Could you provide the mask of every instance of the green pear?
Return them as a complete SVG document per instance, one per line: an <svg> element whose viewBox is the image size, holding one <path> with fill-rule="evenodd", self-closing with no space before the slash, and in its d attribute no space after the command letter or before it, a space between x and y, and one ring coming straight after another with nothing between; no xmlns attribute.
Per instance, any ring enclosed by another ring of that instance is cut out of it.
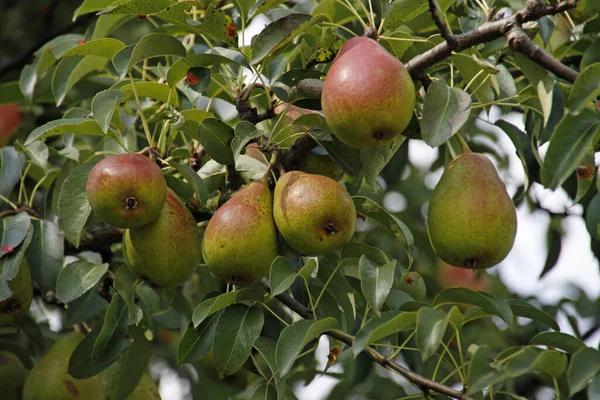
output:
<svg viewBox="0 0 600 400"><path fill-rule="evenodd" d="M310 151L296 166L297 170L310 174L316 174L325 176L337 181L338 181L343 177L344 173L343 169L327 154L316 154Z"/></svg>
<svg viewBox="0 0 600 400"><path fill-rule="evenodd" d="M517 224L516 212L512 201L492 162L484 155L466 152L451 160L448 166L434 190L428 209L428 228L430 241L435 251L441 259L451 265L471 269L492 267L502 261L509 253L515 240Z"/></svg>
<svg viewBox="0 0 600 400"><path fill-rule="evenodd" d="M203 257L209 271L218 278L225 282L237 285L246 285L257 281L268 273L271 263L277 256L278 239L275 224L273 220L272 195L266 183L256 180L238 192L218 209L208 223L203 239Z"/></svg>
<svg viewBox="0 0 600 400"><path fill-rule="evenodd" d="M8 286L12 293L12 296L0 302L0 326L5 326L14 324L17 319L26 313L29 309L32 301L33 291L32 281L29 266L24 256L19 266L19 270L15 278L8 282Z"/></svg>
<svg viewBox="0 0 600 400"><path fill-rule="evenodd" d="M353 148L360 149L386 143L397 137L408 125L412 117L415 104L415 89L411 77L403 64L374 40L364 37L354 37L344 43L326 76L323 88L321 102L323 114L331 130L340 141Z"/></svg>
<svg viewBox="0 0 600 400"><path fill-rule="evenodd" d="M21 400L24 385L28 372L23 365L20 359L14 354L8 351L0 351L0 387L2 395L2 399L7 400Z"/></svg>
<svg viewBox="0 0 600 400"><path fill-rule="evenodd" d="M299 171L292 171L285 174L280 178L275 187L273 212L276 225L279 231L288 244L295 250L300 253L313 256L324 254L335 251L347 243L354 233L356 224L356 209L351 197L339 183L332 179L321 175L309 174Z"/></svg>
<svg viewBox="0 0 600 400"><path fill-rule="evenodd" d="M138 384L131 395L125 400L161 400L161 396L155 383L151 377L148 373L144 373L141 378Z"/></svg>
<svg viewBox="0 0 600 400"><path fill-rule="evenodd" d="M181 285L190 278L201 261L201 241L200 234L195 221L191 213L173 191L168 189L166 202L158 217L150 223L141 227L127 230L124 236L124 253L129 265L134 272L150 281L155 285L161 287L172 287Z"/></svg>
<svg viewBox="0 0 600 400"><path fill-rule="evenodd" d="M151 159L140 154L121 154L104 158L93 167L88 177L86 188L87 196L94 212L104 221L119 228L136 228L147 224L156 219L161 211L166 201L167 189L166 181L158 165Z"/></svg>
<svg viewBox="0 0 600 400"><path fill-rule="evenodd" d="M84 337L81 333L74 332L63 337L53 344L45 355L41 358L30 372L25 383L23 394L23 400L68 400L72 399L99 400L106 400L101 374L85 379L76 379L67 373L70 358L74 350Z"/></svg>

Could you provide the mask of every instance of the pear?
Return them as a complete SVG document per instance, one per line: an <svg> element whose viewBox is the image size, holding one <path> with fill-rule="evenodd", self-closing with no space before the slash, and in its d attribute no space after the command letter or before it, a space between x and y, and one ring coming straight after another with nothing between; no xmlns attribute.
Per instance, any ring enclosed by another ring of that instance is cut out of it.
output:
<svg viewBox="0 0 600 400"><path fill-rule="evenodd" d="M19 358L11 352L7 351L0 351L0 388L2 391L2 399L7 400L21 400L24 385L28 372L23 365Z"/></svg>
<svg viewBox="0 0 600 400"><path fill-rule="evenodd" d="M388 52L377 41L364 37L355 37L344 43L326 76L323 88L321 102L323 114L331 130L338 139L350 147L360 149L386 143L397 137L408 125L412 117L415 104L415 89L411 77L402 63Z"/></svg>
<svg viewBox="0 0 600 400"><path fill-rule="evenodd" d="M310 152L296 165L296 169L305 173L322 175L332 179L338 182L344 175L344 171L328 154L317 154Z"/></svg>
<svg viewBox="0 0 600 400"><path fill-rule="evenodd" d="M200 234L195 221L191 213L173 191L169 189L167 195L166 202L158 217L150 223L141 227L127 230L124 236L124 252L129 265L134 272L150 281L155 285L161 287L172 287L181 285L192 275L201 261L201 243Z"/></svg>
<svg viewBox="0 0 600 400"><path fill-rule="evenodd" d="M149 223L157 218L165 203L166 199L167 187L165 179L159 167L153 160L140 154L120 154L105 158L96 164L91 170L87 180L86 189L87 196L94 212L104 221L119 228L136 228Z"/></svg>
<svg viewBox="0 0 600 400"><path fill-rule="evenodd" d="M288 244L295 250L300 253L312 256L324 254L335 251L347 243L354 233L356 224L356 210L352 199L345 189L334 180L321 175L309 174L299 171L292 171L285 174L280 178L275 187L273 212L276 225L279 231Z"/></svg>
<svg viewBox="0 0 600 400"><path fill-rule="evenodd" d="M8 282L8 286L12 293L10 297L0 302L0 326L5 326L14 324L17 319L26 313L29 309L32 301L33 291L32 281L29 267L25 257L23 257L17 274L12 280Z"/></svg>
<svg viewBox="0 0 600 400"><path fill-rule="evenodd" d="M442 260L453 266L474 269L491 267L502 261L509 253L515 240L517 224L516 212L512 201L492 162L484 155L468 152L460 155L451 161L433 192L428 211L428 228L430 241L435 251Z"/></svg>
<svg viewBox="0 0 600 400"><path fill-rule="evenodd" d="M208 223L203 239L203 257L209 271L215 276L225 282L237 285L245 285L253 283L267 274L272 262L277 256L278 239L275 224L273 220L272 195L266 183L259 181L254 181L238 192L218 209Z"/></svg>
<svg viewBox="0 0 600 400"><path fill-rule="evenodd" d="M141 378L138 384L131 395L125 400L161 400L161 396L155 383L151 377L148 373L144 373Z"/></svg>
<svg viewBox="0 0 600 400"><path fill-rule="evenodd" d="M63 337L53 344L45 356L41 358L31 371L26 380L23 393L23 400L67 400L71 399L106 400L101 374L85 379L76 379L67 373L70 358L74 350L84 337L81 333L75 332Z"/></svg>

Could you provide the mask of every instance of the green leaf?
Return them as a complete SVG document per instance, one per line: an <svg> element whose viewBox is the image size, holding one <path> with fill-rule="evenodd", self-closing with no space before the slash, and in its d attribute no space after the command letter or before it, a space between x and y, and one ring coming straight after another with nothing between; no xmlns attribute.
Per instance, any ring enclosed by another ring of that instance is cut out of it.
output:
<svg viewBox="0 0 600 400"><path fill-rule="evenodd" d="M79 324L97 315L99 316L104 314L108 306L106 300L102 298L98 292L94 291L88 291L86 294L71 302L67 310L67 324L72 325Z"/></svg>
<svg viewBox="0 0 600 400"><path fill-rule="evenodd" d="M4 147L0 149L0 195L5 197L9 196L15 185L19 182L25 163L25 155L17 152L14 147Z"/></svg>
<svg viewBox="0 0 600 400"><path fill-rule="evenodd" d="M26 256L34 282L41 288L44 293L55 288L58 275L63 265L64 249L64 235L60 230L57 224L48 220L38 220L36 219L32 221L33 229L33 236L31 242L26 251Z"/></svg>
<svg viewBox="0 0 600 400"><path fill-rule="evenodd" d="M529 175L528 160L529 158L527 152L530 152L531 145L529 143L530 140L527 135L514 125L502 119L500 119L494 124L504 131L513 143L524 170L525 179L524 180L524 192L526 192L529 186Z"/></svg>
<svg viewBox="0 0 600 400"><path fill-rule="evenodd" d="M429 5L427 0L397 0L392 3L392 5L385 17L384 27L386 31L391 31L400 26L405 24L428 10ZM452 0L441 0L437 2L444 13L454 1Z"/></svg>
<svg viewBox="0 0 600 400"><path fill-rule="evenodd" d="M257 307L250 307L240 304L235 304L225 310L218 322L215 333L215 339L213 343L213 349L216 368L218 373L221 378L235 373L246 361L250 355L252 346L259 336L264 323L264 317L261 308Z"/></svg>
<svg viewBox="0 0 600 400"><path fill-rule="evenodd" d="M302 277L307 282L309 278L317 267L317 263L315 259L311 258L306 263L298 272L298 276Z"/></svg>
<svg viewBox="0 0 600 400"><path fill-rule="evenodd" d="M469 90L471 90L480 103L487 104L493 102L494 98L494 93L489 76L491 73L482 68L480 64L473 57L466 54L461 53L451 56L450 58L458 70L465 81L465 85L470 83ZM483 74L479 72L484 71Z"/></svg>
<svg viewBox="0 0 600 400"><path fill-rule="evenodd" d="M213 117L213 114L203 110L189 109L191 110L183 110L180 114L185 118L185 122L181 128L181 131L195 140L199 140L198 132L200 124L205 119Z"/></svg>
<svg viewBox="0 0 600 400"><path fill-rule="evenodd" d="M365 180L372 188L376 188L376 179L377 177L406 139L406 136L400 135L388 143L381 144L360 150L360 159Z"/></svg>
<svg viewBox="0 0 600 400"><path fill-rule="evenodd" d="M39 167L46 172L48 167L48 163L49 151L48 147L43 141L39 141L33 143L26 147L21 146L19 143L15 143L15 145L19 151L23 151L27 155L28 161L35 165Z"/></svg>
<svg viewBox="0 0 600 400"><path fill-rule="evenodd" d="M337 328L337 321L331 317L316 321L304 320L297 321L291 325L287 326L281 333L277 343L276 354L277 364L279 368L279 374L282 378L290 371L296 359L304 347L312 340L318 338L324 333L330 330Z"/></svg>
<svg viewBox="0 0 600 400"><path fill-rule="evenodd" d="M537 94L542 108L544 119L544 126L548 123L551 114L552 108L554 84L555 80L551 76L547 70L520 53L514 53L514 56L516 63L527 78L531 83Z"/></svg>
<svg viewBox="0 0 600 400"><path fill-rule="evenodd" d="M141 281L129 268L127 265L122 265L117 269L113 286L125 301L128 311L128 316L129 320L135 320L137 311L141 312L138 306L134 303L135 299L135 292L137 287Z"/></svg>
<svg viewBox="0 0 600 400"><path fill-rule="evenodd" d="M150 33L140 39L134 48L129 61L128 68L143 60L155 57L171 56L186 57L186 50L182 43L176 38L170 35L159 33Z"/></svg>
<svg viewBox="0 0 600 400"><path fill-rule="evenodd" d="M0 301L4 300L9 297L12 293L6 282L15 278L19 271L25 252L31 241L33 234L33 227L30 227L22 243L11 253L0 259L0 283L3 287L0 291Z"/></svg>
<svg viewBox="0 0 600 400"><path fill-rule="evenodd" d="M145 0L129 0L108 8L99 13L99 15L106 14L113 14L144 15L158 12L172 5L172 1L168 0L155 0L151 1Z"/></svg>
<svg viewBox="0 0 600 400"><path fill-rule="evenodd" d="M368 320L366 324L358 331L352 346L352 351L355 358L369 345L376 342L381 339L401 331L415 329L417 320L417 312L406 312L388 311L381 314Z"/></svg>
<svg viewBox="0 0 600 400"><path fill-rule="evenodd" d="M104 317L104 321L101 329L95 341L92 351L91 358L94 362L105 349L117 329L119 329L127 317L126 306L125 302L119 293L114 293Z"/></svg>
<svg viewBox="0 0 600 400"><path fill-rule="evenodd" d="M192 187L197 198L202 205L206 205L210 197L210 193L204 181L200 177L189 165L175 162L171 162L170 165L176 168L177 170L183 177L191 187Z"/></svg>
<svg viewBox="0 0 600 400"><path fill-rule="evenodd" d="M63 41L52 47L50 51L57 59L66 57L79 56L86 56L91 55L100 57L105 59L110 60L120 51L127 46L122 41L111 38L101 38L81 43L81 40L73 40Z"/></svg>
<svg viewBox="0 0 600 400"><path fill-rule="evenodd" d="M370 260L379 265L386 264L389 260L386 254L380 249L361 242L348 242L342 250L342 259L353 258L360 258L364 255Z"/></svg>
<svg viewBox="0 0 600 400"><path fill-rule="evenodd" d="M78 166L71 172L64 182L60 190L58 201L58 215L61 227L67 238L75 247L79 246L82 231L88 218L92 211L91 206L87 198L86 189L87 179L91 170L96 163L90 162Z"/></svg>
<svg viewBox="0 0 600 400"><path fill-rule="evenodd" d="M196 307L193 313L192 321L195 327L197 328L201 322L211 315L224 308L236 303L244 301L264 301L264 293L256 289L249 288L246 288L222 294L216 297L210 298L203 301Z"/></svg>
<svg viewBox="0 0 600 400"><path fill-rule="evenodd" d="M8 254L10 254L15 250L17 246L23 242L31 225L31 220L29 216L24 210L14 215L0 219L0 258ZM0 270L0 278L5 274Z"/></svg>
<svg viewBox="0 0 600 400"><path fill-rule="evenodd" d="M84 0L80 6L75 10L73 18L86 14L99 11L104 9L113 4L121 2L121 0Z"/></svg>
<svg viewBox="0 0 600 400"><path fill-rule="evenodd" d="M135 82L133 87L131 83L117 88L125 94L123 101L128 99L134 96L133 88L135 87L135 91L139 97L146 97L154 99L173 106L177 108L179 104L178 96L176 91L168 86L168 85L156 82Z"/></svg>
<svg viewBox="0 0 600 400"><path fill-rule="evenodd" d="M170 86L174 87L183 79L184 79L189 68L196 67L209 67L218 64L234 64L248 68L250 67L244 55L237 51L220 47L215 47L208 50L205 53L189 55L185 58L175 61L168 71L167 76L167 81Z"/></svg>
<svg viewBox="0 0 600 400"><path fill-rule="evenodd" d="M443 80L436 80L429 88L425 97L423 108L423 114L421 122L422 136L425 142L432 147L437 147L443 144L461 128L467 120L470 114L471 98L465 91L457 88L449 88Z"/></svg>
<svg viewBox="0 0 600 400"><path fill-rule="evenodd" d="M235 162L248 142L253 139L262 135L264 133L257 129L255 125L247 121L241 121L234 127L234 137L231 143L233 153L233 157Z"/></svg>
<svg viewBox="0 0 600 400"><path fill-rule="evenodd" d="M74 379L85 379L96 375L112 364L124 354L122 353L132 345L133 339L124 339L124 330L119 334L114 336L103 354L93 363L91 357L92 350L99 331L102 325L98 325L98 328L93 330L80 342L73 352L69 360L68 372Z"/></svg>
<svg viewBox="0 0 600 400"><path fill-rule="evenodd" d="M96 70L102 69L107 65L108 61L102 57L91 55L89 56L77 56L65 58L59 61L52 78L52 90L57 106L61 105L71 89L89 73Z"/></svg>
<svg viewBox="0 0 600 400"><path fill-rule="evenodd" d="M389 213L381 206L374 201L366 197L360 196L353 196L353 200L356 207L356 211L365 215L369 218L379 222L382 226L395 235L400 242L404 247L405 251L410 255L412 251L414 243L414 237L406 225L397 218Z"/></svg>
<svg viewBox="0 0 600 400"><path fill-rule="evenodd" d="M569 101L570 115L577 115L587 106L592 105L592 103L600 94L600 62L591 65L584 69L576 79L570 92Z"/></svg>
<svg viewBox="0 0 600 400"><path fill-rule="evenodd" d="M108 270L108 264L97 265L87 261L80 260L71 263L62 268L57 279L56 294L60 301L64 303L68 303L84 294L96 284Z"/></svg>
<svg viewBox="0 0 600 400"><path fill-rule="evenodd" d="M576 352L586 345L579 339L571 335L560 332L542 332L532 338L529 343L531 345L543 345L549 347L561 349L571 354Z"/></svg>
<svg viewBox="0 0 600 400"><path fill-rule="evenodd" d="M583 110L578 116L566 115L557 127L551 138L542 169L542 182L545 187L554 190L566 181L586 155L598 133L600 130L600 117L594 112L590 110Z"/></svg>
<svg viewBox="0 0 600 400"><path fill-rule="evenodd" d="M573 204L579 203L583 197L587 194L596 176L595 159L593 149L590 148L588 152L584 157L582 161L576 170L577 180L577 191ZM581 175L578 171L581 165L585 172Z"/></svg>
<svg viewBox="0 0 600 400"><path fill-rule="evenodd" d="M270 290L270 296L274 297L286 291L293 283L297 275L295 270L291 262L282 256L278 256L271 264L269 276Z"/></svg>
<svg viewBox="0 0 600 400"><path fill-rule="evenodd" d="M444 290L437 295L434 300L434 306L438 306L444 304L467 304L477 306L481 308L486 312L490 314L499 316L507 325L512 326L513 322L513 314L510 307L505 303L488 294L482 292L478 292L465 288L453 287Z"/></svg>
<svg viewBox="0 0 600 400"><path fill-rule="evenodd" d="M106 371L107 381L111 383L106 387L108 398L112 400L124 400L129 399L130 394L135 390L140 380L145 373L148 366L152 350L152 344L145 338L142 330L138 328L130 329L130 333L134 340L130 347L126 350L115 364L110 369Z"/></svg>
<svg viewBox="0 0 600 400"><path fill-rule="evenodd" d="M345 173L352 176L359 176L362 167L361 162L361 152L346 145L341 142L334 136L329 133L319 129L312 129L307 133L318 143L322 146L336 163L342 167Z"/></svg>
<svg viewBox="0 0 600 400"><path fill-rule="evenodd" d="M118 103L123 99L124 95L122 91L111 89L98 92L93 98L91 104L91 110L95 120L97 121L104 133L108 133L110 125L113 115Z"/></svg>
<svg viewBox="0 0 600 400"><path fill-rule="evenodd" d="M564 372L567 366L567 357L564 353L554 350L546 350L538 354L532 365L532 369L545 373L554 377L559 378Z"/></svg>
<svg viewBox="0 0 600 400"><path fill-rule="evenodd" d="M86 134L106 136L101 127L95 120L84 118L71 118L67 119L62 119L51 121L37 128L31 132L24 144L25 147L36 141L48 137L67 134Z"/></svg>
<svg viewBox="0 0 600 400"><path fill-rule="evenodd" d="M383 265L377 265L370 261L364 254L359 261L359 271L360 275L362 292L373 310L378 313L385 301L394 281L394 273L396 266L396 260L393 260Z"/></svg>
<svg viewBox="0 0 600 400"><path fill-rule="evenodd" d="M271 23L252 39L251 50L251 64L256 64L272 53L286 44L303 31L312 25L325 19L324 15L313 17L308 14L289 14Z"/></svg>
<svg viewBox="0 0 600 400"><path fill-rule="evenodd" d="M583 347L573 354L568 370L568 378L570 386L570 396L572 396L583 389L588 386L589 380L600 371L600 353L598 350L588 347Z"/></svg>
<svg viewBox="0 0 600 400"><path fill-rule="evenodd" d="M201 121L199 132L198 132L201 143L210 157L220 164L225 165L234 163L233 152L231 148L232 141L234 137L234 131L231 127L220 120L215 118L209 118Z"/></svg>
<svg viewBox="0 0 600 400"><path fill-rule="evenodd" d="M435 354L442 341L447 325L448 325L449 315L439 310L428 307L423 307L418 311L417 318L417 324L415 336L416 343L421 352L422 359L425 360Z"/></svg>
<svg viewBox="0 0 600 400"><path fill-rule="evenodd" d="M408 294L414 299L418 301L422 301L426 298L427 290L424 280L420 274L411 270L410 272L404 272L398 281L394 282L393 288L400 290Z"/></svg>
<svg viewBox="0 0 600 400"><path fill-rule="evenodd" d="M209 4L204 15L204 19L200 22L190 20L186 18L186 27L196 33L206 34L226 43L227 43L233 47L238 47L238 36L236 31L231 31L230 27L233 23L230 17L223 10L214 8L214 4ZM180 23L181 14L173 19L176 7L171 7L174 12L170 14L165 10L155 16L157 17L177 23Z"/></svg>
<svg viewBox="0 0 600 400"><path fill-rule="evenodd" d="M486 346L480 346L476 351L472 358L468 368L469 383L468 390L468 394L472 395L480 392L484 389L496 383L501 381L505 378L506 374L504 371L494 371L490 365L491 354L489 348Z"/></svg>
<svg viewBox="0 0 600 400"><path fill-rule="evenodd" d="M199 326L195 329L192 323L189 324L179 343L177 355L177 364L198 362L202 360L207 352L211 349L215 335L217 324L221 314L213 314L213 315L201 322Z"/></svg>
<svg viewBox="0 0 600 400"><path fill-rule="evenodd" d="M560 330L558 323L547 313L535 307L529 303L523 300L519 299L509 299L505 301L510 307L514 315L520 317L528 318L533 320L539 322L543 323L556 331Z"/></svg>

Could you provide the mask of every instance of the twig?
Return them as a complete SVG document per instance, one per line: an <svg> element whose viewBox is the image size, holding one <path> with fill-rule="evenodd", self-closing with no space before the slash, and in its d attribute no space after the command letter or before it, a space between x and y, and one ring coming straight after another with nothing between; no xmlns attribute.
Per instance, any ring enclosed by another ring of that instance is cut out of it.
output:
<svg viewBox="0 0 600 400"><path fill-rule="evenodd" d="M296 165L300 163L313 148L317 146L317 144L312 137L307 134L294 142L287 151L282 154L280 159L280 163L285 170L292 170Z"/></svg>
<svg viewBox="0 0 600 400"><path fill-rule="evenodd" d="M452 49L456 48L457 44L456 40L442 16L443 13L438 4L436 0L429 0L429 10L434 21L434 22L440 31L441 35Z"/></svg>
<svg viewBox="0 0 600 400"><path fill-rule="evenodd" d="M514 26L538 19L547 15L554 15L576 7L578 0L567 0L557 4L542 4L534 0L529 0L526 7L513 15L494 21L485 23L466 33L453 35L456 42L453 48L447 41L437 45L431 49L415 57L406 63L406 67L414 79L418 79L428 68L450 56L453 51L459 52L480 44L492 41L507 35ZM534 61L539 62L535 58Z"/></svg>
<svg viewBox="0 0 600 400"><path fill-rule="evenodd" d="M575 81L579 74L575 71L550 55L532 41L522 29L518 26L514 26L507 34L508 43L510 48L523 54L541 66L555 74L556 76L564 79L572 83Z"/></svg>
<svg viewBox="0 0 600 400"><path fill-rule="evenodd" d="M22 211L24 211L31 216L38 217L38 213L33 209L27 206L22 206L16 209L0 212L0 219L2 219L6 217L15 215L21 212Z"/></svg>
<svg viewBox="0 0 600 400"><path fill-rule="evenodd" d="M434 381L420 375L390 360L382 354L370 347L366 347L363 351L363 353L382 366L402 376L420 388L425 393L430 390L442 394L461 400L472 400L467 395L450 387ZM274 297L281 302L301 317L305 319L313 320L313 315L312 311L290 296L284 293ZM354 337L339 330L332 330L325 332L326 335L339 341L349 346L353 346ZM265 289L269 290L269 281L264 277L260 282Z"/></svg>

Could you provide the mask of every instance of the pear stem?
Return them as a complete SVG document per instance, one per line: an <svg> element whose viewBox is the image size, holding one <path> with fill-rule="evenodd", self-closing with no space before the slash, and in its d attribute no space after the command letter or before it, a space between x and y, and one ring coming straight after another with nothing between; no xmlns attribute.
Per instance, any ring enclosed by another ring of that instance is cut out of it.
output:
<svg viewBox="0 0 600 400"><path fill-rule="evenodd" d="M270 175L277 164L277 161L279 157L279 151L280 150L276 149L272 152L268 167L264 175L261 179L261 182L268 184L270 177Z"/></svg>
<svg viewBox="0 0 600 400"><path fill-rule="evenodd" d="M471 150L468 145L463 136L460 132L456 132L456 136L459 141L463 153L470 153L471 151Z"/></svg>

